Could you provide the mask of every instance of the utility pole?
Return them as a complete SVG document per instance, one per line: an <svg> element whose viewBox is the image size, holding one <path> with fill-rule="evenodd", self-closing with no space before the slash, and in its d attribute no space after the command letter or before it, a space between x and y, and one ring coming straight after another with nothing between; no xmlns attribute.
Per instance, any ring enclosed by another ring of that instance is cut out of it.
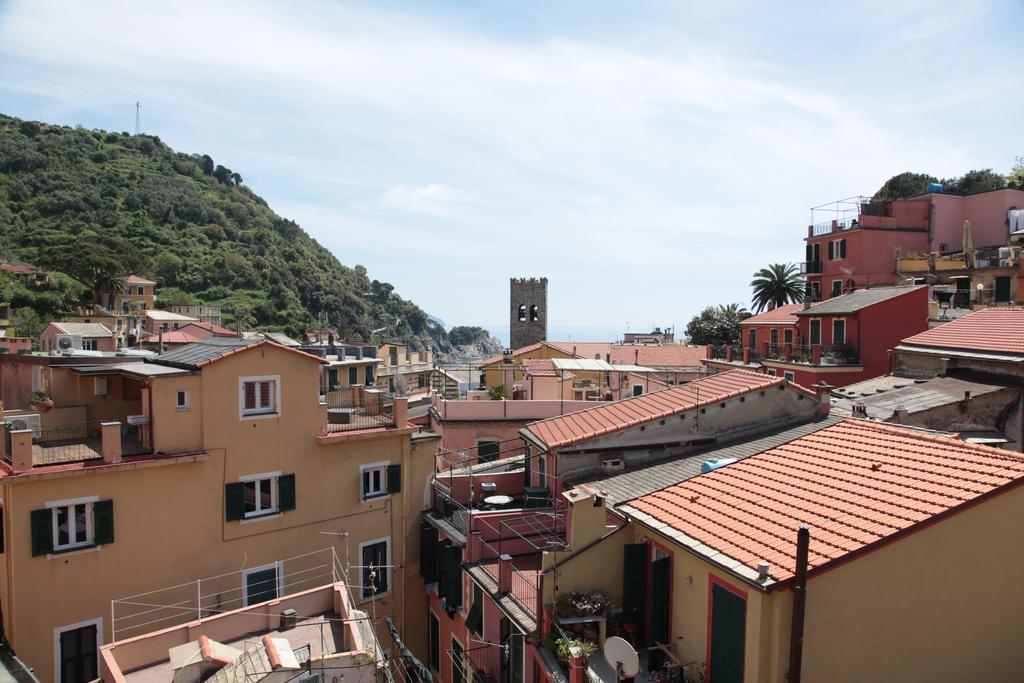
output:
<svg viewBox="0 0 1024 683"><path fill-rule="evenodd" d="M139 135L141 131L141 103L137 100L136 105L135 126L134 133L135 135Z"/></svg>

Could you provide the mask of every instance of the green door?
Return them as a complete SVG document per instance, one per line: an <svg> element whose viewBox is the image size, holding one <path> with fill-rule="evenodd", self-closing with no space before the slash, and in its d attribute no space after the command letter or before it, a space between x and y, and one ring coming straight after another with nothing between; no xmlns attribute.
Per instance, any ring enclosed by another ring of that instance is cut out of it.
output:
<svg viewBox="0 0 1024 683"><path fill-rule="evenodd" d="M670 599L671 571L671 558L663 557L650 563L651 571L649 642L653 645L658 644L671 645L669 629ZM664 653L659 650L650 650L649 655L649 670L656 670L661 668L664 662Z"/></svg>
<svg viewBox="0 0 1024 683"><path fill-rule="evenodd" d="M995 278L995 302L1007 302L1011 301L1011 278L1007 276L999 276Z"/></svg>
<svg viewBox="0 0 1024 683"><path fill-rule="evenodd" d="M743 679L745 632L745 600L723 587L716 584L712 590L711 654L709 665L709 683L740 683Z"/></svg>

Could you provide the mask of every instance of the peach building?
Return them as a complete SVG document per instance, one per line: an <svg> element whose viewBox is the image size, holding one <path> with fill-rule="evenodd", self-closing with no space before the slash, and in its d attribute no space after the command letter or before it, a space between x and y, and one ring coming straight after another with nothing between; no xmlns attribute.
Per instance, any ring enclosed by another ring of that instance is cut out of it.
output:
<svg viewBox="0 0 1024 683"><path fill-rule="evenodd" d="M54 401L38 415L21 410L6 411L0 467L4 560L0 567L0 604L6 638L44 681L83 681L97 678L99 646L152 632L154 618L167 629L200 615L280 598L325 582L321 563L310 560L328 552L352 577L355 608L393 618L403 634L426 608L422 591L407 588L417 574L420 513L436 454L436 438L414 434L404 398L356 407L346 421L331 421L319 388L323 359L267 341L211 337L146 362L128 357L49 359L30 356L11 358L4 374L25 371ZM417 629L408 629L410 647L426 647ZM189 586L177 595L158 593L174 586Z"/></svg>

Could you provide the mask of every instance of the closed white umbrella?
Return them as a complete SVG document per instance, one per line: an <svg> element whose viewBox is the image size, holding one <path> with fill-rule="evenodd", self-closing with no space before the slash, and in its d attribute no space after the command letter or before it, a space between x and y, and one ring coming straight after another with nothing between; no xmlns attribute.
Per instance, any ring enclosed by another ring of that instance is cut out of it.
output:
<svg viewBox="0 0 1024 683"><path fill-rule="evenodd" d="M962 246L965 258L965 264L969 267L973 267L975 246L971 232L971 228L969 220L965 220L963 227Z"/></svg>

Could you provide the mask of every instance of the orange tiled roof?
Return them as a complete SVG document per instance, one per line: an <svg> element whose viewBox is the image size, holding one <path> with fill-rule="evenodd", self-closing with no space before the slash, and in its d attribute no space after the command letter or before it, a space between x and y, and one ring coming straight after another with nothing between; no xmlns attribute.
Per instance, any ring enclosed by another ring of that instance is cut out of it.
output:
<svg viewBox="0 0 1024 683"><path fill-rule="evenodd" d="M237 332L228 328L210 323L198 321L194 322L190 322L180 327L179 329L186 329L189 327L195 327L200 328L209 332L216 336L236 336Z"/></svg>
<svg viewBox="0 0 1024 683"><path fill-rule="evenodd" d="M138 284L147 285L145 284L155 285L155 282L144 277L134 274L130 274L125 278L125 282L129 284Z"/></svg>
<svg viewBox="0 0 1024 683"><path fill-rule="evenodd" d="M735 396L781 384L782 378L740 370L733 370L709 376L682 386L600 405L573 413L531 423L525 428L550 449L559 448L656 420Z"/></svg>
<svg viewBox="0 0 1024 683"><path fill-rule="evenodd" d="M557 377L559 374L555 367L554 362L550 359L525 359L522 363L524 369L530 376L542 376Z"/></svg>
<svg viewBox="0 0 1024 683"><path fill-rule="evenodd" d="M751 317L741 321L740 325L753 324L796 324L799 320L795 313L803 309L803 304L798 303L796 304L787 304Z"/></svg>
<svg viewBox="0 0 1024 683"><path fill-rule="evenodd" d="M1024 479L1024 459L1019 454L908 429L862 420L849 419L714 471L622 504L669 526L754 571L759 561L771 563L770 578L781 582L793 577L797 528L802 524L811 525L809 562L812 571L969 504L983 496Z"/></svg>
<svg viewBox="0 0 1024 683"><path fill-rule="evenodd" d="M616 344L605 342L574 342L544 341L514 350L513 358L532 352L546 345L573 357L592 359L597 358L607 361L609 356L612 364L642 365L653 367L702 367L702 361L706 356L706 348L702 346L692 346L677 344L656 345L648 344ZM503 355L495 355L481 362L482 367L502 361Z"/></svg>
<svg viewBox="0 0 1024 683"><path fill-rule="evenodd" d="M1000 307L983 309L905 339L900 343L908 345L945 348L957 350L971 350L995 353L1007 353L1024 355L1024 308L1007 308Z"/></svg>
<svg viewBox="0 0 1024 683"><path fill-rule="evenodd" d="M206 337L194 335L184 330L175 330L173 331L167 331L163 332L162 340L164 344L186 344L198 342ZM159 343L161 339L160 333L150 333L144 340L145 343Z"/></svg>

